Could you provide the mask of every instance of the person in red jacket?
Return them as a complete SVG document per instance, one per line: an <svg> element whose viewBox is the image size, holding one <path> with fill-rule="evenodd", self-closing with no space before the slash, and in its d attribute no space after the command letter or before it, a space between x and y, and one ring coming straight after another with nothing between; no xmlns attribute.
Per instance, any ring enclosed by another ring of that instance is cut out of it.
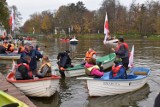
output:
<svg viewBox="0 0 160 107"><path fill-rule="evenodd" d="M26 63L23 63L21 59L17 61L16 69L15 76L16 80L24 80L33 79L33 76L30 70L30 68L29 64L31 60L31 57L29 56L25 56Z"/></svg>
<svg viewBox="0 0 160 107"><path fill-rule="evenodd" d="M118 45L115 50L113 47L112 49L116 54L117 57L122 59L122 63L126 70L128 69L129 59L129 48L127 43L125 42L124 41L123 36L120 36L118 39Z"/></svg>

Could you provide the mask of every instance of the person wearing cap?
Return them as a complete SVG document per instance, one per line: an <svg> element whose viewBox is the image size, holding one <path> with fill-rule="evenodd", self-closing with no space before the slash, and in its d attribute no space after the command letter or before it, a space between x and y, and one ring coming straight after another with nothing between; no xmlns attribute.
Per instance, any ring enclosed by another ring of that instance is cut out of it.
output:
<svg viewBox="0 0 160 107"><path fill-rule="evenodd" d="M117 58L121 58L122 59L122 63L126 70L128 69L129 59L129 48L127 43L125 42L124 41L123 36L120 36L118 39L118 45L115 50L113 47L112 49L116 54Z"/></svg>
<svg viewBox="0 0 160 107"><path fill-rule="evenodd" d="M125 79L126 77L125 71L126 71L123 65L122 66L122 62L121 58L116 58L116 61L115 59L114 63L112 67L112 70L110 71L109 78L112 79Z"/></svg>
<svg viewBox="0 0 160 107"><path fill-rule="evenodd" d="M57 57L58 62L57 63L59 67L60 72L60 74L62 70L63 72L66 68L70 67L74 67L73 66L71 63L71 59L69 55L70 55L70 51L69 50L65 50L67 51L61 52L59 53Z"/></svg>

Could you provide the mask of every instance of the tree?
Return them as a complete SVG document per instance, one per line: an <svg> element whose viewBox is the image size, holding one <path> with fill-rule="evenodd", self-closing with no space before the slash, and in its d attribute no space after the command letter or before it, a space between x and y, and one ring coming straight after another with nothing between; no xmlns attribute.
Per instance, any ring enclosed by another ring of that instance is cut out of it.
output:
<svg viewBox="0 0 160 107"><path fill-rule="evenodd" d="M2 23L4 25L5 29L9 29L9 21L8 23L9 19L9 11L8 6L6 0L1 0L0 3L0 23Z"/></svg>

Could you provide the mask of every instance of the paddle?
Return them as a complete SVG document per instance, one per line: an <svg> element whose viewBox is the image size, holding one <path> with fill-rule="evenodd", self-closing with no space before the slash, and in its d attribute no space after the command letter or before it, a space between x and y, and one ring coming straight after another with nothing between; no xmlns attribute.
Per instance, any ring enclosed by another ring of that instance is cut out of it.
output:
<svg viewBox="0 0 160 107"><path fill-rule="evenodd" d="M87 77L78 77L75 79L86 80L93 80L95 78Z"/></svg>

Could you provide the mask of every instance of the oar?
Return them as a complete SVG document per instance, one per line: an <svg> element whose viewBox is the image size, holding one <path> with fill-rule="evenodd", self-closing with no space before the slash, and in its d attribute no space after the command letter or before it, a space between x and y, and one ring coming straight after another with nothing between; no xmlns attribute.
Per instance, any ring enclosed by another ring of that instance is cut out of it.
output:
<svg viewBox="0 0 160 107"><path fill-rule="evenodd" d="M11 72L13 72L15 68L16 63L14 62L16 61L12 60L12 67Z"/></svg>
<svg viewBox="0 0 160 107"><path fill-rule="evenodd" d="M78 77L75 79L86 80L93 80L95 78L87 77Z"/></svg>

